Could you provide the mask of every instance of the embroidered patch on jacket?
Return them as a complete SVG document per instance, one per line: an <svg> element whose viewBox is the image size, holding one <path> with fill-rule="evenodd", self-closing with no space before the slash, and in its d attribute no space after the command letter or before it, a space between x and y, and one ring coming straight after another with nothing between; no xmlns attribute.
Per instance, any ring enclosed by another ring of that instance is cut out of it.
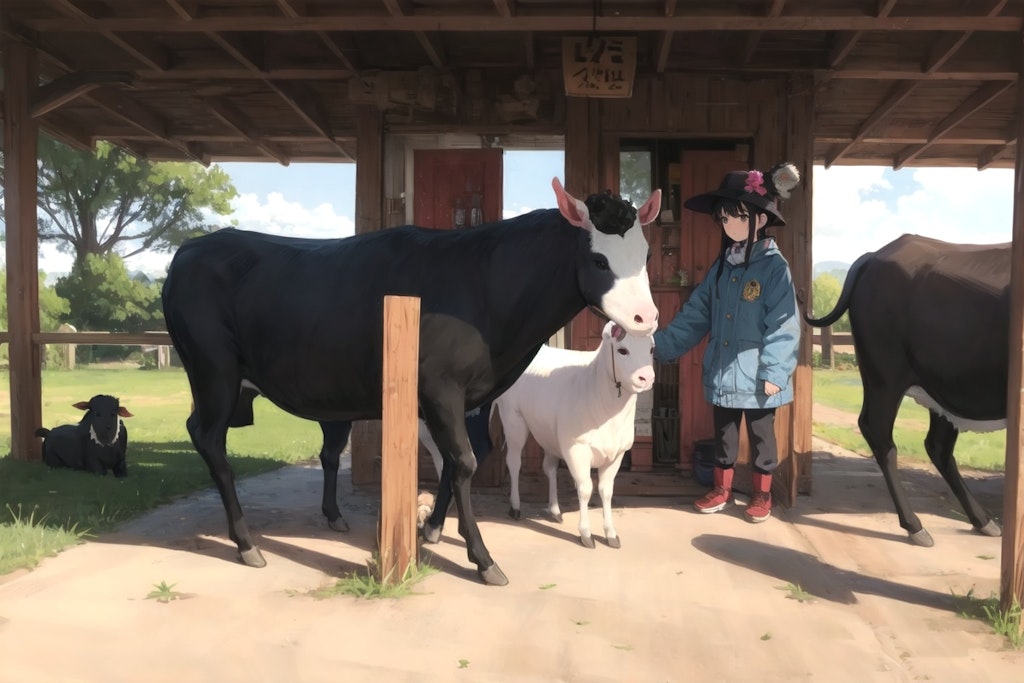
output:
<svg viewBox="0 0 1024 683"><path fill-rule="evenodd" d="M761 294L761 286L759 282L755 280L751 280L745 284L742 295L743 299L748 302L752 302L758 299Z"/></svg>

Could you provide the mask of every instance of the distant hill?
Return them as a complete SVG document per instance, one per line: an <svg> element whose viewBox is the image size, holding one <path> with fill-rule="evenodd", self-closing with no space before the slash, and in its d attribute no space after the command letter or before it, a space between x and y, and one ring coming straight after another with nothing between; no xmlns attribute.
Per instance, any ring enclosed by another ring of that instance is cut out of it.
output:
<svg viewBox="0 0 1024 683"><path fill-rule="evenodd" d="M841 282L845 280L845 276L851 265L848 263L837 261L826 261L814 264L812 274L812 279L824 273L834 274Z"/></svg>

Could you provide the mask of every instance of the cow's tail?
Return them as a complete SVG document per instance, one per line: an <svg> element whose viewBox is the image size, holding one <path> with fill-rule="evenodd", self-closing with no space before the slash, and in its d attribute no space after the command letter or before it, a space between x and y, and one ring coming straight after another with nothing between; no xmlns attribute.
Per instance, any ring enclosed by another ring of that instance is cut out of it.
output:
<svg viewBox="0 0 1024 683"><path fill-rule="evenodd" d="M47 428L40 427L35 432L35 436L45 438L51 431Z"/></svg>
<svg viewBox="0 0 1024 683"><path fill-rule="evenodd" d="M805 314L804 319L809 325L819 328L831 326L848 310L851 297L858 278L867 262L873 257L875 253L871 252L863 255L855 261L848 272L839 298L833 310L821 318L817 319L812 318Z"/></svg>

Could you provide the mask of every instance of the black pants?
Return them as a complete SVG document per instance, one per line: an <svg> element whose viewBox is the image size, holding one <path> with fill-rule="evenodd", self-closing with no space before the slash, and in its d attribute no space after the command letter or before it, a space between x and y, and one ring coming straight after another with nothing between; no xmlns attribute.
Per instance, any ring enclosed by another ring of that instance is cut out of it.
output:
<svg viewBox="0 0 1024 683"><path fill-rule="evenodd" d="M754 470L763 474L771 474L778 464L777 447L774 429L775 409L738 409L726 408L715 405L712 410L715 430L715 450L717 466L731 468L739 456L739 433L741 418L745 417L748 438L752 456L752 465Z"/></svg>

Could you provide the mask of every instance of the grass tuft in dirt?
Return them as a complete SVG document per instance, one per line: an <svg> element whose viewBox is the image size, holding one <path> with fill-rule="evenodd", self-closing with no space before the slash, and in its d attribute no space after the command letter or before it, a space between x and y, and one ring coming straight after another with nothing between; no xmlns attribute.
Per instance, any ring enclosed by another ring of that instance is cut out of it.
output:
<svg viewBox="0 0 1024 683"><path fill-rule="evenodd" d="M958 614L963 618L976 619L988 623L996 634L1005 638L1010 646L1016 650L1024 648L1024 634L1021 629L1022 606L1016 599L1008 610L1001 610L998 596L991 595L987 598L979 598L974 595L973 587L964 595L959 595L951 591Z"/></svg>
<svg viewBox="0 0 1024 683"><path fill-rule="evenodd" d="M355 572L337 581L334 585L312 591L310 594L317 599L325 599L341 595L347 595L366 599L397 598L409 595L423 595L412 589L422 580L428 576L437 573L437 569L426 563L410 564L401 580L397 582L386 581L379 577L379 560L376 556L367 562L366 570Z"/></svg>
<svg viewBox="0 0 1024 683"><path fill-rule="evenodd" d="M784 586L775 586L779 590L788 591L787 599L792 599L802 603L809 602L813 602L814 596L806 591L797 583L791 582Z"/></svg>
<svg viewBox="0 0 1024 683"><path fill-rule="evenodd" d="M33 506L26 515L23 508L19 503L15 508L8 504L6 510L9 521L5 520L0 525L0 575L20 569L30 569L36 566L42 558L53 556L62 550L77 543L88 534L72 524L69 528L48 525L45 513L37 519L38 506Z"/></svg>
<svg viewBox="0 0 1024 683"><path fill-rule="evenodd" d="M154 599L162 603L167 603L173 600L179 599L183 597L182 593L172 590L176 584L167 584L166 581L162 581L158 584L153 584L154 589L147 594L146 599Z"/></svg>

